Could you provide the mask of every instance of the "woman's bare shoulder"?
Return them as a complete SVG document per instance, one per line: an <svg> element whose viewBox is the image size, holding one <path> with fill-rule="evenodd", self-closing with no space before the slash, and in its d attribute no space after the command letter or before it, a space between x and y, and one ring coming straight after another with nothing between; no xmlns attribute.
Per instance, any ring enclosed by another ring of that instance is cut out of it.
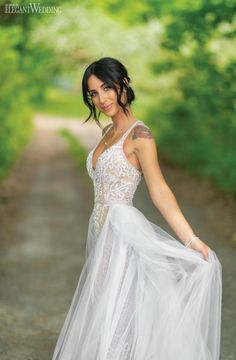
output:
<svg viewBox="0 0 236 360"><path fill-rule="evenodd" d="M132 137L131 135L132 140L134 140L140 138L149 138L149 139L153 138L153 135L149 127L143 122L139 123L132 129Z"/></svg>

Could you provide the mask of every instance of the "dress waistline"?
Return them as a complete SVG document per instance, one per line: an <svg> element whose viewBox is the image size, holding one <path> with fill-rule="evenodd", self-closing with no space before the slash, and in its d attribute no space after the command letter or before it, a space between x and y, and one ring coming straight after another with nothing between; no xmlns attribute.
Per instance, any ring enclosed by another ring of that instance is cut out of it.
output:
<svg viewBox="0 0 236 360"><path fill-rule="evenodd" d="M101 205L105 207L109 207L111 205L115 204L119 204L133 206L133 202L132 201L122 200L106 200L102 201L95 201L94 206L99 205Z"/></svg>

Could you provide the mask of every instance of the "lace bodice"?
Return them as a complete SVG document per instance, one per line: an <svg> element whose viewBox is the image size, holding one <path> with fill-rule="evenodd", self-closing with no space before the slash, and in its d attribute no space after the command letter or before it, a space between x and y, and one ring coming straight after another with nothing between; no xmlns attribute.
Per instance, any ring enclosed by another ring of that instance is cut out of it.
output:
<svg viewBox="0 0 236 360"><path fill-rule="evenodd" d="M142 173L129 162L124 152L123 145L126 138L132 129L137 125L141 124L146 126L142 121L138 120L132 125L131 125L118 141L103 151L96 161L96 167L94 170L92 164L93 154L97 145L92 149L88 155L86 164L88 173L92 179L94 187L94 206L95 216L99 222L101 215L102 207L104 208L108 206L112 203L122 203L132 205L133 196L141 179Z"/></svg>

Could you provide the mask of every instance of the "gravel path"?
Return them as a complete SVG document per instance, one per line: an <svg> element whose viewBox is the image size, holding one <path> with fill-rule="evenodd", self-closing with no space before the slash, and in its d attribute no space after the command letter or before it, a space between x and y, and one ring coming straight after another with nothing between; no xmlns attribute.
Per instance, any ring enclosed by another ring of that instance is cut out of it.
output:
<svg viewBox="0 0 236 360"><path fill-rule="evenodd" d="M90 148L99 140L100 130L93 124L83 125L79 120L49 117L38 114L35 118L35 132L31 142L22 157L13 168L9 176L0 187L0 204L1 230L0 275L1 294L0 303L0 360L50 360L57 337L70 304L83 264L88 221L92 209L93 199L92 185L85 170L76 167L68 152L67 143L55 132L60 128L68 128L78 136L83 144ZM202 201L192 195L194 189L189 190L189 185L196 180L168 165L161 164L165 176L174 192L183 212L194 229L216 252L223 266L222 356L221 360L236 360L235 334L236 330L235 317L236 313L235 304L235 246L233 242L225 240L221 232L209 220L209 206L203 207ZM149 200L145 184L141 183L134 203L151 221L155 222L173 234L165 221ZM220 227L227 227L223 220ZM225 238L229 238L227 231Z"/></svg>

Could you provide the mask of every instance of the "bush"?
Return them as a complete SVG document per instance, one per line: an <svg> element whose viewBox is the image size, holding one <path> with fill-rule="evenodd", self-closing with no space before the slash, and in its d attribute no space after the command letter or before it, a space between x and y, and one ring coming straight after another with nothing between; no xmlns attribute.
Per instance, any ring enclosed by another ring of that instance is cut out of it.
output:
<svg viewBox="0 0 236 360"><path fill-rule="evenodd" d="M223 190L236 194L236 148L235 144L236 134L236 126L234 104L234 84L232 80L235 76L231 66L220 71L209 59L205 67L198 67L193 59L189 59L188 68L184 68L184 73L177 82L177 86L180 96L176 98L167 95L163 97L158 108L153 107L148 115L149 123L154 125L154 120L157 131L157 138L160 149L171 161L184 166L196 174L210 178L216 186Z"/></svg>
<svg viewBox="0 0 236 360"><path fill-rule="evenodd" d="M0 45L1 51L0 64L0 68L3 69L1 76L0 89L0 177L3 177L17 156L24 145L29 140L32 128L31 117L31 113L29 105L27 92L25 88L24 77L20 72L19 63L19 54L15 47L16 47L19 42L22 35L20 27L6 28L2 27L0 33Z"/></svg>

